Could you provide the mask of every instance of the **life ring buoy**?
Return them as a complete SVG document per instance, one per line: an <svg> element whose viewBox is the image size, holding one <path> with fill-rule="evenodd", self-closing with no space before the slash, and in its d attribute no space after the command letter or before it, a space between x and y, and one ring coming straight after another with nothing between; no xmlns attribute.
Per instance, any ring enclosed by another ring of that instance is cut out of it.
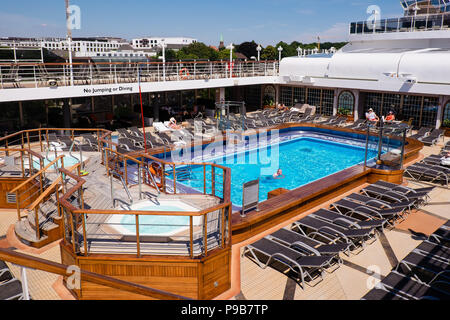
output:
<svg viewBox="0 0 450 320"><path fill-rule="evenodd" d="M180 76L182 80L187 80L190 74L188 69L186 68L182 68L180 71Z"/></svg>
<svg viewBox="0 0 450 320"><path fill-rule="evenodd" d="M157 187L161 189L163 186L163 178L162 180L163 174L163 170L162 166L158 163L156 162L154 162L150 165L149 170L151 174L152 174L156 181L158 178L160 182L155 181L157 185ZM152 183L154 182L150 179L150 180Z"/></svg>
<svg viewBox="0 0 450 320"><path fill-rule="evenodd" d="M228 62L227 65L227 69L230 70L234 69L235 65L234 62Z"/></svg>

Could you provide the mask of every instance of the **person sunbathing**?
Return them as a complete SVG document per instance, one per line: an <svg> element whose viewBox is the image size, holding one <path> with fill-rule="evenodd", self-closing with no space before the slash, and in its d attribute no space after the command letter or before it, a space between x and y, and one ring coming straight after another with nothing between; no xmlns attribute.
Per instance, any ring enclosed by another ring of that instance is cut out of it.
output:
<svg viewBox="0 0 450 320"><path fill-rule="evenodd" d="M394 111L390 111L388 115L386 116L385 121L388 122L392 122L396 120L395 116L393 112Z"/></svg>
<svg viewBox="0 0 450 320"><path fill-rule="evenodd" d="M169 128L173 130L178 130L182 129L182 127L178 125L176 120L175 118L171 118L170 121Z"/></svg>

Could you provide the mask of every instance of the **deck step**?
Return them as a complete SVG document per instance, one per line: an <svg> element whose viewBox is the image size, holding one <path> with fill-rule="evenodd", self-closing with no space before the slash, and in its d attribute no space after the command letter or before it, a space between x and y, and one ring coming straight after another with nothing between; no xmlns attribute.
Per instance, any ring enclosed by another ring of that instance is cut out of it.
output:
<svg viewBox="0 0 450 320"><path fill-rule="evenodd" d="M39 243L47 241L48 237L45 235L41 234L41 238L37 239L36 235L36 231L32 228L28 221L29 220L23 219L25 220L18 221L15 225L15 233L22 243L23 243L29 246L34 246Z"/></svg>

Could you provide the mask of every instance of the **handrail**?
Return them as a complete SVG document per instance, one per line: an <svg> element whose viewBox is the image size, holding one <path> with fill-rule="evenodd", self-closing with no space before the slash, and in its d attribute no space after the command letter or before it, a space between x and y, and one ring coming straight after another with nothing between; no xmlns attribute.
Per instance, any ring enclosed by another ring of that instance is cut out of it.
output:
<svg viewBox="0 0 450 320"><path fill-rule="evenodd" d="M168 66L173 65L188 65L211 64L228 64L230 60L224 60L220 61L187 61L161 62L94 62L96 63L91 62L83 63L84 62L63 63L14 63L0 63L0 66L63 66L90 66L113 65L158 65L162 66L164 65ZM261 65L269 63L278 63L278 60L262 60L260 61L239 61L239 63L246 64L256 64Z"/></svg>
<svg viewBox="0 0 450 320"><path fill-rule="evenodd" d="M44 168L21 184L10 191L10 193L14 193L18 191L20 189L43 173L60 160L66 156L63 155L58 157Z"/></svg>
<svg viewBox="0 0 450 320"><path fill-rule="evenodd" d="M194 299L147 287L142 285L129 282L87 271L80 270L81 279L85 281L132 293L162 300L192 300ZM68 276L68 272L69 266L50 261L16 252L8 249L4 249L0 248L0 259L18 265L29 268L60 275L63 276Z"/></svg>
<svg viewBox="0 0 450 320"><path fill-rule="evenodd" d="M28 210L34 210L36 206L46 198L56 186L62 182L62 178L60 175L39 197L29 206ZM78 165L79 164L75 165L68 169L71 171L75 170Z"/></svg>

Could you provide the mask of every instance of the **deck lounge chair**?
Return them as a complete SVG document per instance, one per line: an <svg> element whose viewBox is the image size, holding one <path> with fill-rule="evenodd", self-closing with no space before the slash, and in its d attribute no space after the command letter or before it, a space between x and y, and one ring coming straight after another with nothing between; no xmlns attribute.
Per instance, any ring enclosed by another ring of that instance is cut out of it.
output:
<svg viewBox="0 0 450 320"><path fill-rule="evenodd" d="M340 116L331 116L330 118L325 121L320 122L317 124L327 125L331 123L336 121L339 117Z"/></svg>
<svg viewBox="0 0 450 320"><path fill-rule="evenodd" d="M435 187L428 187L415 189L399 185L381 180L377 182L373 184L373 185L390 190L406 195L412 194L423 193L427 193L427 197L429 198L429 193L435 189Z"/></svg>
<svg viewBox="0 0 450 320"><path fill-rule="evenodd" d="M372 207L350 200L342 199L332 204L332 207L342 214L346 216L359 216L369 220L377 220L381 223L385 221L389 225L394 228L395 222L403 213L404 209L400 208L392 209L380 209Z"/></svg>
<svg viewBox="0 0 450 320"><path fill-rule="evenodd" d="M429 241L425 241L419 245L414 251L421 253L425 255L431 255L438 258L438 259L442 259L448 261L450 261L450 247L446 246L447 245L437 244Z"/></svg>
<svg viewBox="0 0 450 320"><path fill-rule="evenodd" d="M344 126L347 122L347 118L345 117L339 117L335 120L327 123L326 125L333 126L339 126L337 127Z"/></svg>
<svg viewBox="0 0 450 320"><path fill-rule="evenodd" d="M391 203L385 201L360 194L355 193L346 197L346 199L364 204L365 205L379 209L403 209L405 212L407 208L410 212L415 205L415 200Z"/></svg>
<svg viewBox="0 0 450 320"><path fill-rule="evenodd" d="M1 283L12 280L14 278L9 268L4 261L0 261L0 283Z"/></svg>
<svg viewBox="0 0 450 320"><path fill-rule="evenodd" d="M444 135L445 131L441 129L433 129L431 133L428 135L418 139L426 145L429 146L435 145L438 141L440 139L444 137Z"/></svg>
<svg viewBox="0 0 450 320"><path fill-rule="evenodd" d="M132 134L126 129L117 129L118 134L119 132L120 137L129 139L134 141L137 143L143 144L144 142L144 138L142 137L137 137L137 136Z"/></svg>
<svg viewBox="0 0 450 320"><path fill-rule="evenodd" d="M130 139L126 138L119 138L118 141L121 148L126 150L127 152L140 151L144 149L143 145L138 143Z"/></svg>
<svg viewBox="0 0 450 320"><path fill-rule="evenodd" d="M0 284L0 300L23 300L23 294L22 283L17 279L13 279L4 283Z"/></svg>
<svg viewBox="0 0 450 320"><path fill-rule="evenodd" d="M347 228L352 229L368 229L372 230L376 228L384 228L384 225L388 222L385 220L370 220L362 221L352 217L342 215L340 213L325 209L321 209L314 213L310 215L334 224L340 225Z"/></svg>
<svg viewBox="0 0 450 320"><path fill-rule="evenodd" d="M444 183L448 188L449 184L450 178L449 174L444 171L440 170L434 169L434 166L427 166L425 167L417 163L410 166L405 169L405 176L418 181L427 181L431 183Z"/></svg>
<svg viewBox="0 0 450 320"><path fill-rule="evenodd" d="M450 230L448 227L444 226L443 226L440 228L431 235L428 240L440 244L447 244L447 246L450 245Z"/></svg>
<svg viewBox="0 0 450 320"><path fill-rule="evenodd" d="M273 240L277 241L286 246L296 249L296 248L309 250L313 249L317 251L320 255L337 255L342 252L349 252L350 248L350 244L342 243L335 244L330 241L329 244L316 240L300 234L291 230L281 229L269 235Z"/></svg>
<svg viewBox="0 0 450 320"><path fill-rule="evenodd" d="M290 122L303 123L309 121L312 117L312 115L313 109L308 107L303 115L300 114L296 116L291 117Z"/></svg>
<svg viewBox="0 0 450 320"><path fill-rule="evenodd" d="M375 290L380 290L391 293L383 297L378 296L384 300L397 300L391 297L402 297L407 300L422 300L426 299L437 300L446 300L450 298L450 293L435 287L420 282L415 279L408 277L406 277L399 272L393 271L378 284ZM376 298L378 297L370 293L363 298L366 300L372 300L371 297Z"/></svg>
<svg viewBox="0 0 450 320"><path fill-rule="evenodd" d="M376 301L381 301L385 300L392 301L406 301L411 300L401 295L383 287L379 288L375 288L365 295L361 300Z"/></svg>
<svg viewBox="0 0 450 320"><path fill-rule="evenodd" d="M401 272L401 273L406 275L410 275L422 282L429 283L433 281L438 277L446 281L450 281L450 274L449 261L444 261L433 257L428 255L424 255L416 252L412 252L400 262L395 271Z"/></svg>
<svg viewBox="0 0 450 320"><path fill-rule="evenodd" d="M85 143L82 146L82 150L84 151L86 146L90 145L89 146L95 151L98 151L98 140L94 135L90 134L82 134L81 136L83 139Z"/></svg>
<svg viewBox="0 0 450 320"><path fill-rule="evenodd" d="M245 247L242 255L249 253L256 263L264 270L273 261L278 261L290 269L297 275L297 279L304 289L307 279L314 281L318 276L314 277L313 272L318 271L321 278L323 278L322 271L324 269L330 267L333 257L331 256L305 256L294 250L269 239L265 238ZM263 263L258 257L258 253L264 255L267 261Z"/></svg>
<svg viewBox="0 0 450 320"><path fill-rule="evenodd" d="M314 238L317 236L324 236L335 241L340 240L348 244L351 244L354 249L358 248L360 244L364 247L366 242L371 239L376 239L376 236L373 230L357 229L358 230L350 229L315 218L311 216L306 217L293 223L293 228L298 230L304 235Z"/></svg>
<svg viewBox="0 0 450 320"><path fill-rule="evenodd" d="M368 196L373 196L377 199L386 199L391 202L403 202L414 201L416 206L419 207L421 204L426 203L428 193L424 192L411 194L406 195L399 192L394 191L379 187L374 185L371 185L366 187L361 190L362 193Z"/></svg>
<svg viewBox="0 0 450 320"><path fill-rule="evenodd" d="M418 140L425 137L431 132L432 128L431 128L424 127L420 128L418 132L414 135L410 136L410 138Z"/></svg>
<svg viewBox="0 0 450 320"><path fill-rule="evenodd" d="M146 133L146 137L147 143L151 145L152 148L164 148L168 147L164 142L163 140L159 140L158 142L157 138L150 133ZM169 144L170 146L170 143Z"/></svg>
<svg viewBox="0 0 450 320"><path fill-rule="evenodd" d="M362 125L366 123L366 120L362 119L359 119L352 124L348 126L346 126L347 129L351 129L354 130L359 129Z"/></svg>

